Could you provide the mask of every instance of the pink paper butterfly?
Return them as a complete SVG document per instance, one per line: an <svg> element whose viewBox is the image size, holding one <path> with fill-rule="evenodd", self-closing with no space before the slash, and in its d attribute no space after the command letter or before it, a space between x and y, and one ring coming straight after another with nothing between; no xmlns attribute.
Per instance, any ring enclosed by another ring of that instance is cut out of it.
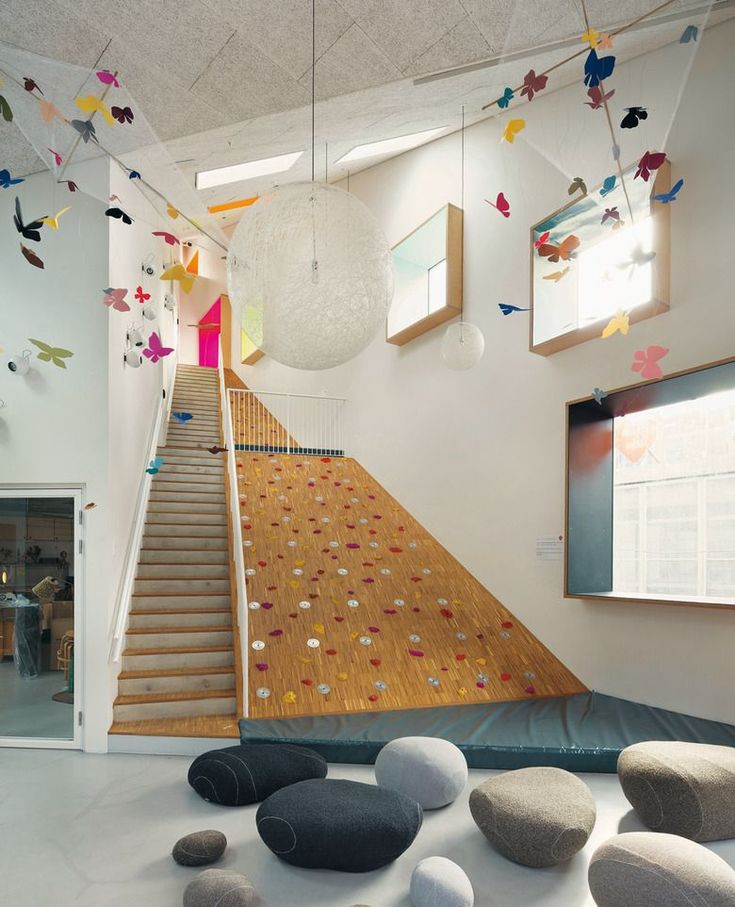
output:
<svg viewBox="0 0 735 907"><path fill-rule="evenodd" d="M122 312L129 311L131 307L123 300L129 290L123 288L107 288L103 290L104 294L103 302L106 306Z"/></svg>
<svg viewBox="0 0 735 907"><path fill-rule="evenodd" d="M51 153L54 159L56 166L61 166L63 163L63 159L60 153L50 148L46 149Z"/></svg>
<svg viewBox="0 0 735 907"><path fill-rule="evenodd" d="M159 236L163 238L167 244L173 246L179 244L179 239L174 235L166 231L156 231L152 232L152 236Z"/></svg>
<svg viewBox="0 0 735 907"><path fill-rule="evenodd" d="M175 349L163 346L159 334L153 331L148 340L148 346L143 351L143 355L150 359L151 363L156 363L162 358L172 353Z"/></svg>
<svg viewBox="0 0 735 907"><path fill-rule="evenodd" d="M658 345L649 345L646 350L639 350L634 353L634 360L630 369L635 372L640 372L642 378L647 379L657 379L662 377L663 373L658 361L668 354L669 349L663 347Z"/></svg>
<svg viewBox="0 0 735 907"><path fill-rule="evenodd" d="M119 82L115 74L107 70L96 71L97 78L104 84L113 86L116 88L120 88Z"/></svg>

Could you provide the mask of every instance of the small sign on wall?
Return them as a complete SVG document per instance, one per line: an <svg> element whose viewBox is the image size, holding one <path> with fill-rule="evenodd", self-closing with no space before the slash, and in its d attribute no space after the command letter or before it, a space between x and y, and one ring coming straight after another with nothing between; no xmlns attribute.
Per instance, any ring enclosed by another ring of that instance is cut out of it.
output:
<svg viewBox="0 0 735 907"><path fill-rule="evenodd" d="M562 535L554 536L542 537L536 538L536 561L559 561L563 559L564 544Z"/></svg>

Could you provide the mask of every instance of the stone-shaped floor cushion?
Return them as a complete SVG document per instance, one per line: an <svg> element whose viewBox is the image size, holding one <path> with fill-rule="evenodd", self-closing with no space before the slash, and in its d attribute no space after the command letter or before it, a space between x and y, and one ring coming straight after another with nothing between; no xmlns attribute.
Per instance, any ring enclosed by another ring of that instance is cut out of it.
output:
<svg viewBox="0 0 735 907"><path fill-rule="evenodd" d="M255 889L251 881L244 876L235 872L223 870L210 869L202 872L185 888L183 899L183 907L253 907L258 900Z"/></svg>
<svg viewBox="0 0 735 907"><path fill-rule="evenodd" d="M279 790L261 804L256 815L256 825L261 838L272 852L288 863L305 868L330 869L348 872L367 872L388 864L401 855L412 843L421 827L423 811L417 802L395 791L382 789L371 785L343 780L307 780Z"/></svg>
<svg viewBox="0 0 735 907"><path fill-rule="evenodd" d="M215 830L205 830L188 834L177 841L172 851L172 857L178 864L188 866L201 866L216 862L224 854L227 844L226 836L222 832Z"/></svg>
<svg viewBox="0 0 735 907"><path fill-rule="evenodd" d="M242 806L262 801L279 789L307 779L324 778L327 773L327 763L321 755L308 748L286 744L244 744L207 752L197 757L191 765L188 774L188 782L203 799L225 806Z"/></svg>
<svg viewBox="0 0 735 907"><path fill-rule="evenodd" d="M598 907L733 907L735 903L735 871L723 860L705 847L679 836L647 832L634 832L615 836L604 843L593 853L588 874L591 893Z"/></svg>
<svg viewBox="0 0 735 907"><path fill-rule="evenodd" d="M470 880L460 866L448 859L440 856L434 856L422 860L413 871L410 883L410 896L413 907L474 907L474 893Z"/></svg>
<svg viewBox="0 0 735 907"><path fill-rule="evenodd" d="M506 772L489 779L472 791L470 797L470 809L477 826L500 853L515 862L532 867L547 867L566 861L585 846L596 821L596 807L590 790L580 779L565 770L549 767L535 767Z"/></svg>
<svg viewBox="0 0 735 907"><path fill-rule="evenodd" d="M618 762L618 775L625 795L644 824L652 830L680 835L701 842L735 837L735 748L697 743L648 741L632 745L621 752Z"/></svg>
<svg viewBox="0 0 735 907"><path fill-rule="evenodd" d="M375 773L377 784L381 787L393 789L405 794L418 802L425 809L435 809L453 802L467 784L468 772L466 760L460 749L452 743L440 738L413 736L399 738L388 743L380 750L375 763Z"/></svg>

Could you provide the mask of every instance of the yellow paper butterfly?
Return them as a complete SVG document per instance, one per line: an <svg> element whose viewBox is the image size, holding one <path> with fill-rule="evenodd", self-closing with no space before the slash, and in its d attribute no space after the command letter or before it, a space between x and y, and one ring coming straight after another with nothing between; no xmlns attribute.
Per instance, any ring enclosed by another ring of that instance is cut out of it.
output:
<svg viewBox="0 0 735 907"><path fill-rule="evenodd" d="M165 270L160 277L161 280L166 280L179 281L182 291L188 294L191 290L197 277L186 272L182 263L176 263Z"/></svg>
<svg viewBox="0 0 735 907"><path fill-rule="evenodd" d="M505 141L509 143L514 143L515 137L526 127L526 120L519 118L509 120L505 127L502 138Z"/></svg>
<svg viewBox="0 0 735 907"><path fill-rule="evenodd" d="M115 126L115 120L109 109L102 100L92 95L75 98L76 105L84 112L90 114L98 112L103 116L108 125Z"/></svg>
<svg viewBox="0 0 735 907"><path fill-rule="evenodd" d="M600 33L591 27L583 34L582 33L580 40L589 44L590 48L594 49L598 46L600 39Z"/></svg>
<svg viewBox="0 0 735 907"><path fill-rule="evenodd" d="M59 211L56 215L52 216L48 216L40 218L43 223L47 225L52 229L57 230L59 225L58 226L58 221L60 217L71 209L71 206L67 206Z"/></svg>
<svg viewBox="0 0 735 907"><path fill-rule="evenodd" d="M179 211L172 205L169 202L167 205L167 213L170 218L175 219L179 218Z"/></svg>
<svg viewBox="0 0 735 907"><path fill-rule="evenodd" d="M623 311L619 311L611 319L602 332L602 338L610 337L618 331L622 334L627 336L629 329L629 314Z"/></svg>

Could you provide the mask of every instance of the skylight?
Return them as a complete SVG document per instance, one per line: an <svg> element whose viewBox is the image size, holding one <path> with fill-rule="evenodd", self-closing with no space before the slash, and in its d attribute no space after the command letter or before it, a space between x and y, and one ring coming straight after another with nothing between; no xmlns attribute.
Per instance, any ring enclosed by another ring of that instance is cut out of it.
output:
<svg viewBox="0 0 735 907"><path fill-rule="evenodd" d="M294 152L220 168L197 172L196 177L196 189L203 189L251 179L262 176L283 172L291 168L303 153L303 151Z"/></svg>
<svg viewBox="0 0 735 907"><path fill-rule="evenodd" d="M356 146L335 163L344 163L380 155L398 153L415 147L428 141L442 132L448 127L445 126Z"/></svg>

